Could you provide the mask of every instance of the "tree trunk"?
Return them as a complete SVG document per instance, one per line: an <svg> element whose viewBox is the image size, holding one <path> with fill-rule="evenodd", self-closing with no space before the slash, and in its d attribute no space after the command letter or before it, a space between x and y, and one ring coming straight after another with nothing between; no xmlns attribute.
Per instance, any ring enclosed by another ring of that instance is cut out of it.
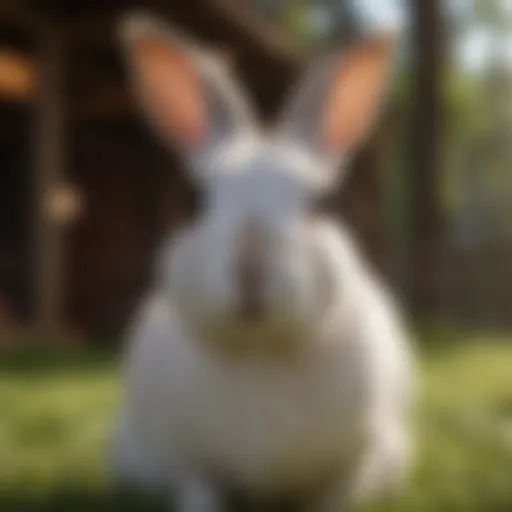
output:
<svg viewBox="0 0 512 512"><path fill-rule="evenodd" d="M439 311L442 294L442 263L444 222L440 195L443 160L443 98L444 34L443 19L440 0L414 0L411 5L412 10L414 47L415 51L412 73L414 80L412 94L410 140L410 190L412 198L410 255L411 259L411 304L417 314L429 316Z"/></svg>

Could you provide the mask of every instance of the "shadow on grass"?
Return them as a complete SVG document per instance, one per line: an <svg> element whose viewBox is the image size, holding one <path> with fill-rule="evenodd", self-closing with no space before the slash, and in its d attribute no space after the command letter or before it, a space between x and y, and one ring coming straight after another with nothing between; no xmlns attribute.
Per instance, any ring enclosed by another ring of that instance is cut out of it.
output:
<svg viewBox="0 0 512 512"><path fill-rule="evenodd" d="M131 512L169 512L171 506L163 500L151 499L136 493L128 491L114 491L96 492L79 489L64 489L51 494L47 494L43 496L27 493L17 493L13 491L0 492L0 510L7 512ZM252 503L239 497L233 496L229 498L227 510L234 512L293 512L299 508L290 503L276 503L272 504Z"/></svg>
<svg viewBox="0 0 512 512"><path fill-rule="evenodd" d="M0 353L0 372L5 375L11 375L30 376L51 373L67 372L74 374L81 374L93 372L111 371L119 361L120 355L118 351L109 348L103 349L70 349L47 346L36 346L17 348L17 349Z"/></svg>
<svg viewBox="0 0 512 512"><path fill-rule="evenodd" d="M7 512L114 512L120 511L125 512L163 512L168 510L164 503L144 498L139 495L125 492L94 492L81 489L67 489L41 496L28 492L24 493L13 491L5 491L0 493L0 510Z"/></svg>

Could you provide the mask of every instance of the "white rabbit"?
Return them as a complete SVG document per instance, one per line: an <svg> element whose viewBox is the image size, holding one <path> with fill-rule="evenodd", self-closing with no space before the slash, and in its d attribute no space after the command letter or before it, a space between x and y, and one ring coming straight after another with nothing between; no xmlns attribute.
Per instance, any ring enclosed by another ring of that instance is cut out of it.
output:
<svg viewBox="0 0 512 512"><path fill-rule="evenodd" d="M143 305L130 334L126 360L125 391L116 433L114 464L120 481L170 494L178 512L209 512L225 510L224 490L230 487L259 498L296 498L302 510L333 512L398 485L407 472L409 457L408 419L411 401L412 351L394 305L356 250L346 228L314 212L314 199L332 187L347 151L363 138L378 110L394 45L394 35L377 35L344 54L327 58L312 70L286 109L282 121L272 133L261 133L244 98L224 68L209 55L149 16L131 15L122 22L122 35L138 97L162 139L180 149L207 200L204 213L169 244L161 254L157 284Z"/></svg>

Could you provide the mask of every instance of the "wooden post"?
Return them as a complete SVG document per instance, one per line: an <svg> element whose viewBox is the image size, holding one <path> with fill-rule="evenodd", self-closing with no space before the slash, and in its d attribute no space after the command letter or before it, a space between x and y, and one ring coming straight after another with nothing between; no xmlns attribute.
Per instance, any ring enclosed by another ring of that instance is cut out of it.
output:
<svg viewBox="0 0 512 512"><path fill-rule="evenodd" d="M37 325L46 332L54 332L58 327L61 319L62 273L61 243L58 223L52 214L51 207L52 194L63 173L63 102L61 53L62 47L56 30L46 28L40 35L38 66L38 93L36 103L34 153L34 183L35 199L34 216L35 294L35 314Z"/></svg>

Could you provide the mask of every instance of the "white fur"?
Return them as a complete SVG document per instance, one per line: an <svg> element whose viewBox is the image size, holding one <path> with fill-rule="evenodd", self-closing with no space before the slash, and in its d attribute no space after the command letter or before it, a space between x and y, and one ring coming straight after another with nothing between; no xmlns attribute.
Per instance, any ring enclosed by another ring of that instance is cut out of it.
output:
<svg viewBox="0 0 512 512"><path fill-rule="evenodd" d="M265 493L304 489L330 469L339 471L342 495L335 501L348 499L352 492L383 485L389 478L393 483L401 477L408 457L406 423L409 406L410 382L410 357L402 329L395 319L391 304L379 286L365 273L348 240L330 224L317 225L315 233L337 281L336 297L324 319L315 328L318 340L283 357L247 357L211 352L194 339L175 312L171 299L164 293L156 292L146 300L132 335L126 371L127 388L116 457L123 477L143 486L160 485L164 489L178 489L182 478L190 474L219 476L250 490ZM353 478L360 471L362 476L347 488L346 473Z"/></svg>
<svg viewBox="0 0 512 512"><path fill-rule="evenodd" d="M305 510L330 512L399 485L406 471L409 454L407 426L411 397L411 356L407 338L391 298L358 255L346 227L309 215L310 195L327 186L327 176L335 175L320 156L320 145L314 152L282 134L265 139L255 131L237 131L236 113L232 123L218 123L227 130L216 132L216 151L206 151L201 170L208 201L205 213L162 250L156 287L145 300L130 331L125 363L125 389L116 432L114 459L115 472L121 481L173 496L178 512L211 512L224 510L223 484L262 497L294 496L302 500ZM239 253L238 236L247 219L257 219L269 234L265 297L268 314L257 324L246 323L237 312L233 262ZM313 133L312 120L297 118L308 125L304 133ZM233 109L211 109L229 116ZM225 94L208 101L226 102Z"/></svg>

